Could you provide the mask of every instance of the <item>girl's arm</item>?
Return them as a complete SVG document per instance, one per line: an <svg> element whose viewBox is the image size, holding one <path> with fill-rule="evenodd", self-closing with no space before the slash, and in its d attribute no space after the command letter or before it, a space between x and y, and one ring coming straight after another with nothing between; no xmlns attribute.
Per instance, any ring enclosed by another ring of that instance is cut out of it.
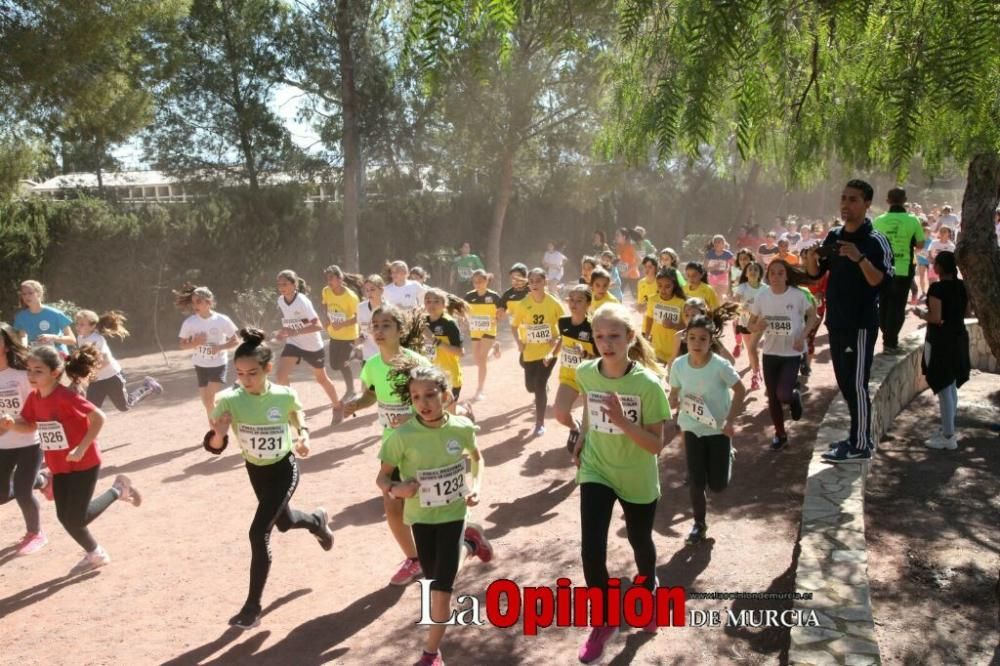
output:
<svg viewBox="0 0 1000 666"><path fill-rule="evenodd" d="M366 408L376 403L377 399L375 394L370 387L365 387L363 393L358 397L343 403L344 416L355 414L358 410Z"/></svg>
<svg viewBox="0 0 1000 666"><path fill-rule="evenodd" d="M303 328L294 330L295 331L288 330L288 336L290 337L318 332L322 332L324 329L318 318L313 320Z"/></svg>
<svg viewBox="0 0 1000 666"><path fill-rule="evenodd" d="M304 410L296 410L289 413L289 424L296 429L296 454L302 457L307 457L310 451L309 442L309 431L306 425L306 419Z"/></svg>
<svg viewBox="0 0 1000 666"><path fill-rule="evenodd" d="M723 432L730 438L734 436L735 430L734 424L737 417L742 413L746 394L746 389L741 380L730 387L733 391L733 397L729 412L723 427Z"/></svg>
<svg viewBox="0 0 1000 666"><path fill-rule="evenodd" d="M88 429L78 445L70 451L67 459L73 462L81 460L84 456L98 435L106 420L105 415L102 410L96 408L87 415L88 421Z"/></svg>
<svg viewBox="0 0 1000 666"><path fill-rule="evenodd" d="M385 462L381 462L380 470L376 478L376 485L383 494L388 494L397 499L401 499L414 496L418 491L419 485L415 480L394 482L391 478L392 473L396 470L396 466Z"/></svg>
<svg viewBox="0 0 1000 666"><path fill-rule="evenodd" d="M37 431L37 425L35 422L26 420L20 416L3 415L0 419L0 432L13 431L22 434L29 434Z"/></svg>
<svg viewBox="0 0 1000 666"><path fill-rule="evenodd" d="M191 336L187 338L179 338L179 348L183 350L194 349L204 344L207 339L207 333L199 333L199 334Z"/></svg>
<svg viewBox="0 0 1000 666"><path fill-rule="evenodd" d="M646 424L634 423L625 416L618 395L612 392L604 400L603 409L606 413L610 422L620 428L638 447L657 456L663 448L662 436L664 421Z"/></svg>
<svg viewBox="0 0 1000 666"><path fill-rule="evenodd" d="M562 347L562 337L561 335L557 337L555 344L545 359L547 361L548 361L547 365L549 365L557 359L559 354Z"/></svg>
<svg viewBox="0 0 1000 666"><path fill-rule="evenodd" d="M718 348L718 350L713 349L713 353L714 352L723 358L727 360L730 364L735 365L736 361L729 350L720 342L716 345Z"/></svg>
<svg viewBox="0 0 1000 666"><path fill-rule="evenodd" d="M651 334L651 331L653 322L652 318L648 316L644 316L643 323L643 335L648 339Z"/></svg>
<svg viewBox="0 0 1000 666"><path fill-rule="evenodd" d="M466 504L473 507L479 503L479 495L482 482L483 470L484 465L482 455L478 448L470 451L471 471L471 482L470 495L466 497Z"/></svg>

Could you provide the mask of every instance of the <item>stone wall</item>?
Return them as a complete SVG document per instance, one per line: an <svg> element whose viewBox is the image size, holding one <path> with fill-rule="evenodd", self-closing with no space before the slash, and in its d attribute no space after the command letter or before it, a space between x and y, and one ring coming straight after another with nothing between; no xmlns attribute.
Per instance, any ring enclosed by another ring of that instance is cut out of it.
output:
<svg viewBox="0 0 1000 666"><path fill-rule="evenodd" d="M796 590L814 594L811 600L795 602L795 608L814 611L822 626L792 628L789 664L815 665L840 664L855 666L881 663L874 627L867 573L867 557L864 527L864 482L870 470L870 463L833 465L822 462L820 456L832 442L847 438L851 419L846 404L839 395L831 404L820 426L808 472L800 528L800 550L796 574ZM928 387L919 368L925 335L923 329L906 337L900 344L903 353L897 356L877 355L874 361L871 378L873 440L878 442L897 415L915 395ZM970 338L970 354L973 368L997 373L999 363L988 348L977 320L966 320Z"/></svg>

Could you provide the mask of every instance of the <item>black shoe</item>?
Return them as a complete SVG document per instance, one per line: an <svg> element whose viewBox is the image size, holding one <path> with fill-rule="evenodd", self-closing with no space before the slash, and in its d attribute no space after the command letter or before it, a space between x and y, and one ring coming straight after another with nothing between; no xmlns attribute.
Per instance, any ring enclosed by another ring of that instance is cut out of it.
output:
<svg viewBox="0 0 1000 666"><path fill-rule="evenodd" d="M320 524L320 531L314 535L321 546L325 551L329 551L333 548L334 542L334 536L332 531L329 527L329 519L328 514L325 508L319 507L314 512L318 519Z"/></svg>
<svg viewBox="0 0 1000 666"><path fill-rule="evenodd" d="M771 441L770 448L773 451L777 451L782 449L786 445L788 440L787 435L777 436L773 437Z"/></svg>
<svg viewBox="0 0 1000 666"><path fill-rule="evenodd" d="M800 393L798 389L794 389L792 393L792 399L790 405L790 410L792 421L798 421L802 417L803 407Z"/></svg>
<svg viewBox="0 0 1000 666"><path fill-rule="evenodd" d="M707 532L707 524L695 522L686 540L686 544L695 544L704 540Z"/></svg>
<svg viewBox="0 0 1000 666"><path fill-rule="evenodd" d="M900 355L903 351L897 345L893 345L885 344L882 350L884 354L893 356Z"/></svg>
<svg viewBox="0 0 1000 666"><path fill-rule="evenodd" d="M829 444L829 449L833 450L836 449L842 445L850 446L850 440L845 439L845 440L834 441Z"/></svg>
<svg viewBox="0 0 1000 666"><path fill-rule="evenodd" d="M803 363L800 369L800 373L802 377L811 377L811 367L808 363Z"/></svg>
<svg viewBox="0 0 1000 666"><path fill-rule="evenodd" d="M255 627L259 625L261 611L259 607L244 606L239 613L230 619L229 624L240 629L245 630Z"/></svg>
<svg viewBox="0 0 1000 666"><path fill-rule="evenodd" d="M569 435L567 439L566 445L568 452L572 455L574 452L579 441L580 435L579 430L571 430Z"/></svg>

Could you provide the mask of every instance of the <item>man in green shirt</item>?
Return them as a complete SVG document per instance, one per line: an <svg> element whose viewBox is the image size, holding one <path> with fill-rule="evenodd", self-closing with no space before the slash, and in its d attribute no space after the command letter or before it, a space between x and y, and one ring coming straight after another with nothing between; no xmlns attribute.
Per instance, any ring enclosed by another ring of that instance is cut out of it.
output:
<svg viewBox="0 0 1000 666"><path fill-rule="evenodd" d="M894 277L888 277L882 283L879 302L879 319L883 340L883 352L891 354L898 353L898 336L904 322L907 302L914 275L914 248L923 245L925 238L919 219L905 210L906 194L905 189L897 187L889 190L887 197L889 211L875 219L873 223L874 229L884 235L889 241L894 257Z"/></svg>
<svg viewBox="0 0 1000 666"><path fill-rule="evenodd" d="M471 253L471 247L469 242L464 242L460 248L460 254L455 259L450 278L451 284L454 285L454 293L460 296L464 296L467 292L472 290L472 284L471 280L473 272L478 269L484 269L484 265L478 256Z"/></svg>

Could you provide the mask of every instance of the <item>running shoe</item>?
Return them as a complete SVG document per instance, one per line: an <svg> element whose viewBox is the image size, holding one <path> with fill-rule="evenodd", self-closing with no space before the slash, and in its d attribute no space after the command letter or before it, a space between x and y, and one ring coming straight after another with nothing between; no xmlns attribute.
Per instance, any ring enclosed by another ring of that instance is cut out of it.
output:
<svg viewBox="0 0 1000 666"><path fill-rule="evenodd" d="M533 432L533 438L539 438L545 434L545 425L537 425Z"/></svg>
<svg viewBox="0 0 1000 666"><path fill-rule="evenodd" d="M142 497L139 491L133 485L129 477L122 475L117 475L112 487L119 493L119 500L131 504L136 507L140 506L142 502Z"/></svg>
<svg viewBox="0 0 1000 666"><path fill-rule="evenodd" d="M707 524L695 522L686 540L686 544L696 544L704 540L707 532Z"/></svg>
<svg viewBox="0 0 1000 666"><path fill-rule="evenodd" d="M87 554L70 570L69 575L79 575L96 569L104 566L110 563L111 559L108 553L100 545L92 552Z"/></svg>
<svg viewBox="0 0 1000 666"><path fill-rule="evenodd" d="M783 435L781 436L774 436L771 441L770 446L770 450L774 451L778 451L782 449L786 445L788 440L787 435Z"/></svg>
<svg viewBox="0 0 1000 666"><path fill-rule="evenodd" d="M926 442L926 446L934 449L955 450L958 448L957 441L957 435L946 436L941 432L939 432L934 435Z"/></svg>
<svg viewBox="0 0 1000 666"><path fill-rule="evenodd" d="M47 468L40 471L39 476L42 480L42 485L37 488L45 498L47 501L53 501L54 495L52 476L51 472Z"/></svg>
<svg viewBox="0 0 1000 666"><path fill-rule="evenodd" d="M487 397L485 393L479 392L478 392L474 394L475 395L471 398L470 402L479 402L483 400Z"/></svg>
<svg viewBox="0 0 1000 666"><path fill-rule="evenodd" d="M793 389L792 394L792 399L790 403L790 411L792 420L797 421L801 419L803 412L803 408L800 391L797 389Z"/></svg>
<svg viewBox="0 0 1000 666"><path fill-rule="evenodd" d="M808 363L803 363L800 369L800 373L803 378L809 378L811 375L811 365Z"/></svg>
<svg viewBox="0 0 1000 666"><path fill-rule="evenodd" d="M329 551L333 548L334 542L334 536L332 531L329 526L329 517L325 508L319 507L313 512L319 520L320 528L320 532L314 535L321 546L325 551Z"/></svg>
<svg viewBox="0 0 1000 666"><path fill-rule="evenodd" d="M742 345L740 344L736 344L733 349L733 352L732 352L734 359L740 357L742 350Z"/></svg>
<svg viewBox="0 0 1000 666"><path fill-rule="evenodd" d="M836 464L845 463L859 463L871 461L872 455L871 450L867 448L861 449L852 448L849 443L842 442L836 449L824 453L821 457L823 461Z"/></svg>
<svg viewBox="0 0 1000 666"><path fill-rule="evenodd" d="M482 527L478 523L469 522L465 529L464 538L475 546L473 555L479 558L482 562L487 563L491 561L493 557L493 549L489 541L485 535Z"/></svg>
<svg viewBox="0 0 1000 666"><path fill-rule="evenodd" d="M583 663L591 663L599 659L602 655L606 643L618 633L618 627L608 626L600 626L592 628L585 642L578 652L579 661Z"/></svg>
<svg viewBox="0 0 1000 666"><path fill-rule="evenodd" d="M143 378L143 387L147 389L154 394L158 395L163 393L164 391L161 384L151 377L148 376Z"/></svg>
<svg viewBox="0 0 1000 666"><path fill-rule="evenodd" d="M836 449L842 445L850 446L850 441L848 439L840 440L829 443L829 449Z"/></svg>
<svg viewBox="0 0 1000 666"><path fill-rule="evenodd" d="M579 430L571 430L567 440L566 446L568 451L572 456L578 443L579 442L580 434Z"/></svg>
<svg viewBox="0 0 1000 666"><path fill-rule="evenodd" d="M437 652L432 654L425 652L427 651L422 652L421 658L413 666L445 666L440 650Z"/></svg>
<svg viewBox="0 0 1000 666"><path fill-rule="evenodd" d="M398 571L394 574L390 580L390 584L396 586L403 586L407 585L421 577L423 573L418 559L406 559L401 565Z"/></svg>
<svg viewBox="0 0 1000 666"><path fill-rule="evenodd" d="M19 556L25 556L33 554L39 550L47 544L47 538L43 532L32 533L28 531L16 546L16 554Z"/></svg>
<svg viewBox="0 0 1000 666"><path fill-rule="evenodd" d="M750 390L752 391L759 390L761 381L760 379L760 375L755 373L751 378L751 385Z"/></svg>
<svg viewBox="0 0 1000 666"><path fill-rule="evenodd" d="M243 630L250 629L259 625L261 611L259 607L244 606L237 615L233 616L229 621L230 625Z"/></svg>
<svg viewBox="0 0 1000 666"><path fill-rule="evenodd" d="M337 426L343 421L344 417L344 411L343 404L342 402L332 409L331 426Z"/></svg>

